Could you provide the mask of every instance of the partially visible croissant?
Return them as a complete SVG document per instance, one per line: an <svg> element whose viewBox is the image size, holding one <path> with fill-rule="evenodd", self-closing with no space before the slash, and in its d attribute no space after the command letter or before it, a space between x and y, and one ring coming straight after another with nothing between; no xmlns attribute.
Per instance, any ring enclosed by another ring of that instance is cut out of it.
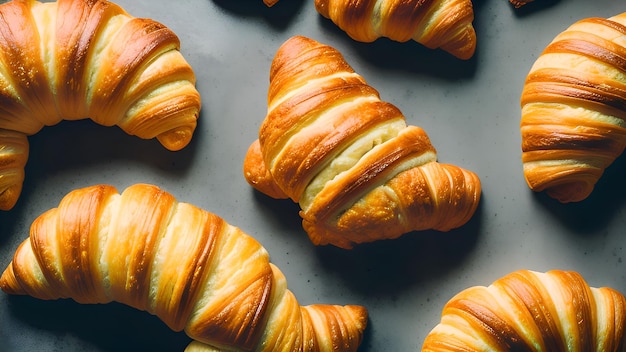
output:
<svg viewBox="0 0 626 352"><path fill-rule="evenodd" d="M529 3L535 1L533 0L509 0L510 3L516 8L520 8Z"/></svg>
<svg viewBox="0 0 626 352"><path fill-rule="evenodd" d="M615 289L590 287L577 272L555 270L545 273L521 270L509 274L497 280L487 287L478 286L467 289L454 296L443 308L441 321L427 336L422 347L422 352L469 351L548 351L553 352L564 351L607 352L624 350L624 329L626 322L626 298Z"/></svg>
<svg viewBox="0 0 626 352"><path fill-rule="evenodd" d="M315 7L320 14L329 19L356 41L365 42L371 42L381 37L385 37L395 41L402 42L413 40L431 49L440 48L460 59L468 59L473 56L476 46L476 34L473 26L474 14L471 0L434 0L430 1L416 0L390 0L368 1L333 0L315 0Z"/></svg>
<svg viewBox="0 0 626 352"><path fill-rule="evenodd" d="M367 323L367 311L361 306L312 305L301 307L287 285L284 275L270 262L268 253L257 241L215 215L186 203L177 202L172 195L154 186L139 184L128 187L121 195L112 186L100 185L78 189L65 196L58 206L44 213L33 222L30 235L18 248L12 261L0 278L0 288L10 294L26 294L41 299L70 298L80 303L105 303L117 301L158 316L174 331L184 330L195 341L194 348L211 350L209 346L229 351L356 351Z"/></svg>
<svg viewBox="0 0 626 352"><path fill-rule="evenodd" d="M352 69L336 49L297 35L285 42L277 52L271 67L267 115L260 128L259 137L250 147L244 161L244 176L253 187L274 198L289 198L300 204L304 228L314 244L329 244L348 249L354 244L395 238L410 231L432 229L446 231L463 225L471 218L478 205L481 189L478 175L456 166L437 162L436 152L424 130L415 126L407 126L403 114L390 103L381 101L377 91Z"/></svg>
<svg viewBox="0 0 626 352"><path fill-rule="evenodd" d="M168 150L179 150L188 144L195 129L201 101L195 86L195 74L179 52L179 39L172 31L161 24L149 19L134 18L117 5L103 0L62 0L47 3L25 0L13 0L0 6L0 210L9 210L15 205L21 192L28 155L28 136L34 134L44 127L56 124L63 120L75 120L88 118L104 126L116 125L129 134L146 139L157 138Z"/></svg>
<svg viewBox="0 0 626 352"><path fill-rule="evenodd" d="M608 19L592 18L580 20L558 35L545 49L533 65L527 77L521 97L521 124L523 172L530 188L535 191L546 191L548 195L564 203L581 201L588 197L604 171L623 151L626 145L626 47L626 12Z"/></svg>

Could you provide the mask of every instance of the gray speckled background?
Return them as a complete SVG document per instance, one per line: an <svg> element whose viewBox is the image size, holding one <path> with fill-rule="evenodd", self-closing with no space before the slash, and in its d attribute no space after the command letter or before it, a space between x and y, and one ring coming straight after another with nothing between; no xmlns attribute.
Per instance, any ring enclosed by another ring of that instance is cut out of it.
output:
<svg viewBox="0 0 626 352"><path fill-rule="evenodd" d="M62 196L75 188L107 182L121 189L138 182L155 183L182 200L214 212L258 239L268 250L274 263L281 268L301 304L317 303L360 304L369 308L370 321L361 351L418 351L426 334L439 320L442 306L454 294L468 286L485 285L514 270L524 268L536 270L565 269L578 271L594 286L610 286L626 293L624 254L626 219L626 164L623 157L610 167L590 198L578 204L562 205L527 188L520 165L519 98L526 73L545 45L575 20L595 16L609 17L626 10L623 0L543 0L517 11L504 0L475 0L474 5L478 47L474 58L464 63L440 51L428 50L415 43L395 43L383 39L371 44L356 43L315 11L312 0L282 0L274 8L266 8L260 0L158 0L142 1L118 0L133 16L154 18L172 28L180 36L183 53L195 70L203 102L199 125L191 145L177 153L168 152L155 141L138 140L114 128L100 127L89 121L67 122L47 128L30 138L31 149L23 195L14 210L0 213L0 267L5 268L18 244L28 235L29 224L42 212L57 205ZM481 205L470 224L448 233L428 232L408 234L397 240L364 245L351 251L313 246L300 226L297 206L288 201L275 201L252 191L242 176L242 160L250 142L255 139L264 115L270 63L277 47L293 35L305 35L339 49L351 65L387 100L400 107L410 123L424 127L437 149L440 161L457 164L478 173L484 186ZM0 351L182 351L189 340L184 334L171 332L155 317L118 304L87 306L68 301L45 302L26 297L10 297L0 292Z"/></svg>

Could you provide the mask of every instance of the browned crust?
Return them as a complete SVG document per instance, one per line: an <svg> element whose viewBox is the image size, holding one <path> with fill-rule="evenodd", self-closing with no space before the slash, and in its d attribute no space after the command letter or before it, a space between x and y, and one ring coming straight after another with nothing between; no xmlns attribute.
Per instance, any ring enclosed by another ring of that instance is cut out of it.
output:
<svg viewBox="0 0 626 352"><path fill-rule="evenodd" d="M328 18L353 39L362 42L372 42L381 37L385 37L395 41L402 42L414 40L431 49L441 48L460 59L466 60L472 57L476 48L476 34L472 24L474 17L472 1L466 0L417 0L405 1L399 0L383 1L375 12L376 1L370 0L355 1L351 0L336 1L322 0L315 0L315 7L322 16ZM437 11L432 10L437 7Z"/></svg>
<svg viewBox="0 0 626 352"><path fill-rule="evenodd" d="M441 323L431 331L425 340L422 351L474 350L478 348L485 348L496 351L529 350L558 351L572 350L591 351L618 351L623 343L626 319L625 300L623 295L611 288L591 288L577 272L554 270L544 273L525 270L518 270L498 279L488 286L475 286L459 292L443 307Z"/></svg>
<svg viewBox="0 0 626 352"><path fill-rule="evenodd" d="M135 184L119 193L112 186L98 185L75 190L62 199L58 207L48 210L33 222L30 237L22 242L0 279L0 288L8 294L27 294L40 299L70 298L79 302L92 304L116 301L155 315L174 331L184 330L193 339L216 347L252 351L261 346L276 346L277 350L294 351L310 345L320 346L320 350L356 351L362 340L368 313L363 307L320 305L302 307L287 288L285 276L269 260L269 255L257 241L215 215L186 203L180 203L170 194L153 185ZM304 317L305 310L322 318L310 320Z"/></svg>
<svg viewBox="0 0 626 352"><path fill-rule="evenodd" d="M132 17L119 6L104 0L60 0L56 2L44 3L36 1L13 1L0 5L0 70L4 79L0 83L0 129L23 134L27 136L37 133L44 126L54 125L63 120L91 119L104 126L118 126L127 133L146 139L156 138L168 150L177 151L188 145L194 133L201 104L199 93L195 88L195 76L191 67L181 55L179 39L170 29L153 20ZM20 194L23 180L23 171L12 168L0 168L0 175L12 184L0 184L0 209L9 211L15 204ZM9 149L12 141L0 139L0 146ZM36 16L45 10L50 21L39 21L43 16ZM24 165L27 155L15 156ZM96 46L102 50L95 54Z"/></svg>
<svg viewBox="0 0 626 352"><path fill-rule="evenodd" d="M601 33L594 33L593 28L604 28L621 36L626 35L626 27L621 19L617 16L612 18L588 18L577 22L554 39L540 55L548 57L565 55L573 63L569 68L566 62L561 62L559 67L551 67L547 58L541 68L530 72L527 77L520 101L522 108L521 130L522 142L522 159L526 181L531 189L538 192L545 191L552 197L564 203L582 201L588 197L605 169L622 153L626 144L626 129L619 124L626 119L626 82L601 74L602 70L614 70L626 72L626 49ZM591 67L575 64L580 58L596 68L587 70L578 67ZM588 117L594 114L601 114L614 120L597 120ZM564 113L565 109L569 109L569 116Z"/></svg>
<svg viewBox="0 0 626 352"><path fill-rule="evenodd" d="M445 231L464 225L476 210L481 192L480 181L475 174L452 165L442 165L436 162L436 152L425 132L419 127L406 125L402 114L397 107L381 100L376 90L368 85L362 77L356 74L336 49L302 36L294 36L278 49L270 71L270 84L268 96L268 113L259 130L259 139L252 143L245 158L243 171L247 181L259 191L276 198L288 197L302 205L303 226L314 244L331 244L344 248L351 248L354 244L398 237L403 234L415 230L435 229ZM349 164L336 167L333 163L341 154L355 145L359 152L340 160ZM316 178L330 166L332 176Z"/></svg>

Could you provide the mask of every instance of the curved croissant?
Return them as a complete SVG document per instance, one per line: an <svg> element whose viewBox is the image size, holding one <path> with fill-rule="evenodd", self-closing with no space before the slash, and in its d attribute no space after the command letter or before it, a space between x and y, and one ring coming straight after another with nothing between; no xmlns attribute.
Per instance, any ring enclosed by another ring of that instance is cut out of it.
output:
<svg viewBox="0 0 626 352"><path fill-rule="evenodd" d="M184 330L196 342L193 346L210 350L210 346L229 351L356 351L366 325L367 311L361 306L312 305L301 307L288 289L284 275L270 262L268 253L257 241L215 215L186 203L177 202L173 196L154 186L139 184L129 187L119 195L113 186L99 185L75 190L64 197L58 207L45 212L32 223L30 237L19 246L12 261L0 278L0 288L10 294L25 294L41 299L70 298L80 303L97 303L120 302L156 315L175 331Z"/></svg>
<svg viewBox="0 0 626 352"><path fill-rule="evenodd" d="M624 346L624 329L626 322L626 300L622 294L610 288L591 288L578 273L554 270L544 273L522 270L508 274L487 286L478 286L467 289L454 296L443 308L441 322L426 336L422 352L469 351L596 351L600 352L621 351Z"/></svg>
<svg viewBox="0 0 626 352"><path fill-rule="evenodd" d="M521 119L522 157L524 174L530 188L535 191L545 191L552 197L564 203L581 201L588 197L606 168L623 152L626 142L626 46L626 13L606 19L598 18L584 19L575 23L555 38L544 50L532 67L527 77L521 97L522 115Z"/></svg>
<svg viewBox="0 0 626 352"><path fill-rule="evenodd" d="M461 226L471 218L479 202L481 187L477 175L456 166L438 163L436 152L424 130L415 126L407 126L403 114L392 104L381 101L377 92L355 73L337 50L304 37L296 36L284 43L278 51L271 66L267 116L260 127L259 139L251 145L244 161L244 173L247 181L258 190L274 198L289 198L300 204L304 227L313 243L350 248L353 244L393 238L414 230L434 229L444 231Z"/></svg>
<svg viewBox="0 0 626 352"><path fill-rule="evenodd" d="M116 4L102 0L62 0L47 3L25 0L13 0L0 6L0 210L9 210L15 205L21 192L28 155L28 136L34 134L44 127L56 124L63 120L75 120L89 118L103 126L118 126L127 133L146 139L157 138L168 150L179 150L188 144L196 127L196 121L200 106L200 97L195 87L194 73L179 51L179 39L170 29L152 20L132 17Z"/></svg>
<svg viewBox="0 0 626 352"><path fill-rule="evenodd" d="M322 16L329 19L353 39L360 42L372 42L381 37L385 37L395 41L402 42L413 40L431 49L440 48L460 59L468 59L472 57L475 51L476 43L476 34L473 26L474 14L471 0L389 0L367 1L333 0L315 0L315 7Z"/></svg>

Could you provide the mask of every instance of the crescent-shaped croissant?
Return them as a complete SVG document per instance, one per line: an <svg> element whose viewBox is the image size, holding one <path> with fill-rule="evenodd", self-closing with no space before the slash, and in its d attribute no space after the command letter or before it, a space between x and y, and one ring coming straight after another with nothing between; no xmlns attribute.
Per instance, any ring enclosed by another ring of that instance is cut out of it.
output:
<svg viewBox="0 0 626 352"><path fill-rule="evenodd" d="M536 192L546 191L548 195L563 203L580 201L586 199L605 170L623 151L626 145L626 39L626 13L606 19L600 18L589 18L578 21L561 33L545 48L532 67L527 77L521 97L521 127L523 172L529 187Z"/></svg>
<svg viewBox="0 0 626 352"><path fill-rule="evenodd" d="M626 300L622 294L614 289L590 287L577 272L554 270L545 273L519 269L495 281L491 285L471 287L457 294L444 306L440 323L427 335L422 348L423 352L480 351L548 351L552 352L567 351L605 352L622 351L624 346L624 328L626 324Z"/></svg>
<svg viewBox="0 0 626 352"><path fill-rule="evenodd" d="M361 306L312 305L300 306L279 269L269 262L269 255L259 242L217 216L187 203L178 202L172 195L152 185L138 184L126 188L120 195L113 186L99 185L74 190L64 197L58 207L45 212L32 223L30 235L17 249L13 259L0 278L0 288L8 294L24 294L45 300L70 298L80 303L96 304L116 301L155 315L176 331L184 330L195 341L192 347L200 350L253 351L356 351L367 323L367 311Z"/></svg>
<svg viewBox="0 0 626 352"><path fill-rule="evenodd" d="M157 138L168 150L179 150L188 144L195 129L201 101L195 86L195 75L190 66L181 55L179 39L170 29L152 20L132 17L116 4L102 0L62 0L44 3L30 0L13 0L0 6L0 210L10 210L18 200L24 179L24 168L28 158L28 137L46 126L54 125L63 120L90 119L103 126L118 126L127 133L146 139Z"/></svg>
<svg viewBox="0 0 626 352"><path fill-rule="evenodd" d="M303 226L313 243L349 248L354 244L394 238L411 231L431 229L446 231L463 225L471 218L477 207L481 191L480 182L476 174L456 166L437 162L436 152L424 130L416 126L408 126L402 113L390 103L381 101L377 91L352 69L336 49L305 37L296 36L285 42L278 50L271 66L267 116L260 127L259 138L250 147L244 161L244 174L248 182L258 190L274 198L289 198L300 204Z"/></svg>
<svg viewBox="0 0 626 352"><path fill-rule="evenodd" d="M386 37L394 41L403 42L413 40L431 49L440 48L460 59L468 59L473 56L476 46L476 34L472 23L474 19L473 6L471 0L391 0L366 1L336 0L315 0L315 7L322 16L329 19L353 39L360 42L372 42L381 37Z"/></svg>

